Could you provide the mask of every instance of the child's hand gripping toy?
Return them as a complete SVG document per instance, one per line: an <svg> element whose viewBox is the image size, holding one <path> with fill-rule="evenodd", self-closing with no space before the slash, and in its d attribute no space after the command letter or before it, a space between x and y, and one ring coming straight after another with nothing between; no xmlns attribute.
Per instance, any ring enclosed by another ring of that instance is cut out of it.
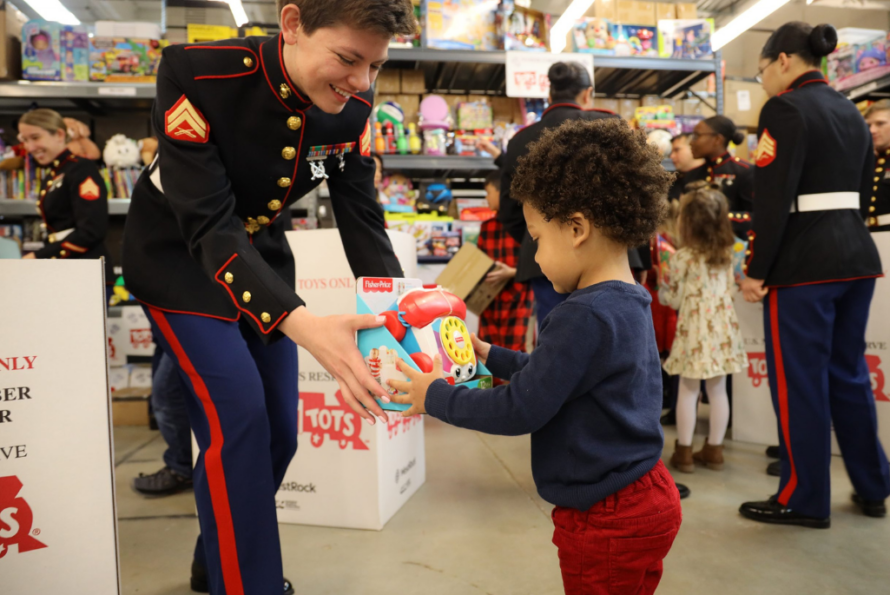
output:
<svg viewBox="0 0 890 595"><path fill-rule="evenodd" d="M443 369L453 383L464 383L474 378L477 368L477 361L465 322L466 306L462 299L440 288L424 288L410 291L399 298L397 302L398 311L390 310L381 313L386 319L385 327L400 344L423 373L429 373L433 368L433 358L438 352L442 357Z"/></svg>

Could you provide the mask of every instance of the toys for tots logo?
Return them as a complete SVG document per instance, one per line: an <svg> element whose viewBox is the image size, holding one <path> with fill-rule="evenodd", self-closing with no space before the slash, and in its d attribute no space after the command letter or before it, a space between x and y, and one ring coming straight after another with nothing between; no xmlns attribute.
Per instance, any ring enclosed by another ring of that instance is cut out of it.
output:
<svg viewBox="0 0 890 595"><path fill-rule="evenodd" d="M22 553L48 547L43 543L33 537L40 534L38 529L32 529L33 521L33 515L30 507L24 498L17 497L23 485L17 476L0 477L0 559L8 553L11 546L16 545L18 553Z"/></svg>
<svg viewBox="0 0 890 595"><path fill-rule="evenodd" d="M300 393L300 397L302 409L302 433L310 433L310 440L314 448L320 448L326 436L330 441L337 442L341 449L346 449L351 443L354 450L370 450L361 438L362 421L345 403L340 390L335 395L338 405L330 407L325 404L325 393Z"/></svg>
<svg viewBox="0 0 890 595"><path fill-rule="evenodd" d="M753 386L756 388L760 386L762 382L768 378L767 365L765 352L760 352L758 353L748 353L749 366L748 369L748 377L751 378Z"/></svg>
<svg viewBox="0 0 890 595"><path fill-rule="evenodd" d="M393 280L385 278L363 278L363 290L367 293L375 292L384 293L391 293L393 290Z"/></svg>

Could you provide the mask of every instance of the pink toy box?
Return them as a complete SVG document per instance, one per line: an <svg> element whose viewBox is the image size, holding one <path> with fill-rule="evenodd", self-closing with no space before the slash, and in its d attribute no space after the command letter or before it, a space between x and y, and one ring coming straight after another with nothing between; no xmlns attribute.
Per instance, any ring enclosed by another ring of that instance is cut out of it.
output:
<svg viewBox="0 0 890 595"><path fill-rule="evenodd" d="M879 30L848 28L838 30L838 44L836 50L826 58L823 64L823 70L831 85L840 91L860 86L890 73L887 56L887 32Z"/></svg>
<svg viewBox="0 0 890 595"><path fill-rule="evenodd" d="M383 327L358 331L357 340L359 349L373 375L388 392L395 393L386 382L391 379L407 380L396 367L396 360L400 359L419 371L428 372L432 370L433 356L441 354L446 381L472 388L491 388L492 375L476 357L465 321L467 307L460 298L438 286L425 286L419 279L403 279L362 277L357 280L357 314L383 315L388 320ZM377 401L384 410L401 411L408 410L408 406Z"/></svg>

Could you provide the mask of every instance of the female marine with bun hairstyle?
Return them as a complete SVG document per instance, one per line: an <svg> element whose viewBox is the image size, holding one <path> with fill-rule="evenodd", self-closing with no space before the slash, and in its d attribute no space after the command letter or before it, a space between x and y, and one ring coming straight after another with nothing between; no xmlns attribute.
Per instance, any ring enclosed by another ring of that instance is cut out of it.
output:
<svg viewBox="0 0 890 595"><path fill-rule="evenodd" d="M865 331L876 278L883 273L878 251L865 225L876 183L872 140L864 120L853 103L828 86L819 68L822 59L836 48L837 34L833 26L790 22L775 31L762 49L758 76L770 98L761 112L755 156L754 229L749 235L749 254L742 289L747 301L768 300L763 309L769 383L778 420L782 471L778 493L766 501L744 503L739 511L744 517L763 522L825 528L830 526L830 466L832 422L854 489L853 500L867 516L885 516L884 500L890 493L890 470L877 434L876 410L865 353Z"/></svg>
<svg viewBox="0 0 890 595"><path fill-rule="evenodd" d="M750 213L753 207L753 165L728 153L728 146L730 142L740 145L746 140L746 134L738 128L732 120L724 116L714 116L697 124L690 138L690 146L693 156L697 159L705 159L706 163L684 176L690 182L703 181L716 186L729 201L729 216L735 234L744 237L751 228L751 220Z"/></svg>

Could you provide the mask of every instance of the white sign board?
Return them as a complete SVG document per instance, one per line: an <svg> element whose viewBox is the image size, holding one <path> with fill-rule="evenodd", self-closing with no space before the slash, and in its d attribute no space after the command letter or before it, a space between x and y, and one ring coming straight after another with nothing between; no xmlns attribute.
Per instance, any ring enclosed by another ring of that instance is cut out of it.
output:
<svg viewBox="0 0 890 595"><path fill-rule="evenodd" d="M733 376L733 438L740 441L768 445L778 444L777 420L773 409L767 375L763 318L763 303L747 304L739 293L734 301L749 359L749 367L747 371ZM890 445L890 390L885 373L886 366L890 365L890 317L885 315L886 306L890 301L890 277L877 278L866 334L866 357L877 407L879 436L886 451ZM871 234L877 245L886 274L890 264L890 231ZM840 454L837 444L833 437L833 454Z"/></svg>
<svg viewBox="0 0 890 595"><path fill-rule="evenodd" d="M279 522L380 530L425 481L425 467L423 421L420 417L405 419L399 414L391 413L387 424L368 425L346 405L339 393L338 384L307 351L299 349L299 384L298 451L276 496ZM297 292L315 315L352 314L356 313L356 286L337 229L288 232L287 236L295 257ZM407 277L417 277L415 239L406 233L390 231L389 235Z"/></svg>
<svg viewBox="0 0 890 595"><path fill-rule="evenodd" d="M4 287L16 289L0 293L0 592L12 595L43 595L50 592L74 595L120 594L118 563L110 399L107 378L103 264L100 260L38 261L0 260L0 277ZM59 287L64 288L64 299L59 299Z"/></svg>
<svg viewBox="0 0 890 595"><path fill-rule="evenodd" d="M517 98L540 98L545 99L549 98L550 84L548 76L549 67L558 62L577 62L587 69L590 74L591 84L594 80L594 59L592 54L572 53L562 53L558 54L529 52L512 52L507 52L506 69L507 96Z"/></svg>

